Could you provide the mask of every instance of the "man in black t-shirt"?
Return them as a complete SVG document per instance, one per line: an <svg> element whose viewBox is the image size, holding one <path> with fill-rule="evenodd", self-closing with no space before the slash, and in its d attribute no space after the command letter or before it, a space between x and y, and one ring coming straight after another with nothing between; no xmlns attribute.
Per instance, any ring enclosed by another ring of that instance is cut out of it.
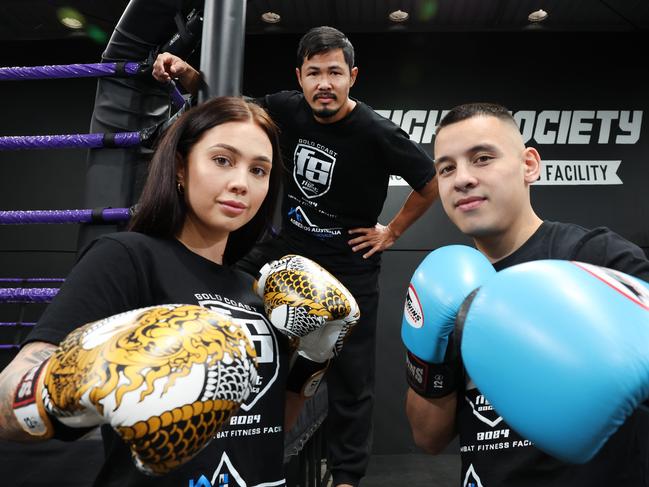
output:
<svg viewBox="0 0 649 487"><path fill-rule="evenodd" d="M452 109L441 122L435 138L435 164L438 175L440 198L447 214L462 232L473 237L476 246L489 260L497 271L525 262L543 259L575 260L615 269L649 282L649 263L641 249L604 227L588 230L577 225L541 220L532 209L529 186L538 179L541 161L535 148L525 147L517 125L506 108L491 104L468 104ZM649 486L649 414L640 410L635 411L589 462L580 465L564 463L546 454L512 429L466 375L452 393L429 399L409 388L406 409L416 443L430 453L438 453L459 433L462 464L462 486L504 487Z"/></svg>
<svg viewBox="0 0 649 487"><path fill-rule="evenodd" d="M288 91L268 95L260 99L280 128L282 149L287 170L282 210L282 227L277 237L260 245L238 264L242 269L254 275L268 261L289 253L296 253L313 259L337 277L353 294L360 306L361 320L346 342L342 353L330 366L326 376L329 396L328 435L329 456L334 486L341 487L357 486L365 472L369 458L374 387L376 313L378 306L378 279L381 252L390 247L401 234L431 206L438 194L434 166L429 156L396 125L375 113L369 106L348 96L357 76L353 47L345 35L332 27L317 27L305 34L298 47L296 75L302 91ZM154 63L153 76L162 82L176 77L189 92L196 92L201 79L199 73L178 57L163 52ZM385 227L377 221L386 197L390 175L402 176L413 189L398 214Z"/></svg>

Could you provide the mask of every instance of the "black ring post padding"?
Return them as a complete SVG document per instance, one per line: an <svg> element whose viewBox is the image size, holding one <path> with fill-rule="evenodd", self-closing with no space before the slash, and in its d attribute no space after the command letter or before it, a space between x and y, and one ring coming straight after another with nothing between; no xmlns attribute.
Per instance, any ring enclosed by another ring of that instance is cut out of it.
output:
<svg viewBox="0 0 649 487"><path fill-rule="evenodd" d="M90 127L91 133L119 132L134 132L168 118L169 98L165 91L153 78L136 77L114 78L105 77L98 80L94 106ZM179 9L180 0L130 0L113 31L101 57L103 62L128 61L143 62L153 47L165 42L176 30L173 17ZM83 208L92 208L105 206L126 207L131 205L139 192L149 150L135 147L88 151L85 200ZM103 233L117 230L120 225L111 223L107 225L82 225L79 230L78 247L83 247ZM192 5L201 0L191 0ZM183 5L190 0L182 0Z"/></svg>
<svg viewBox="0 0 649 487"><path fill-rule="evenodd" d="M106 208L93 208L91 214L91 223L104 223L103 212Z"/></svg>
<svg viewBox="0 0 649 487"><path fill-rule="evenodd" d="M178 30L178 33L182 39L186 39L188 35L185 23L185 21L184 17L181 12L179 12L174 16L174 21Z"/></svg>
<svg viewBox="0 0 649 487"><path fill-rule="evenodd" d="M140 130L140 146L146 148L150 149L154 149L158 136L164 131L160 128L165 124L160 123L160 124Z"/></svg>
<svg viewBox="0 0 649 487"><path fill-rule="evenodd" d="M127 74L125 69L126 63L124 62L116 62L115 65L115 75L118 76L126 76L129 74Z"/></svg>
<svg viewBox="0 0 649 487"><path fill-rule="evenodd" d="M117 147L115 140L116 139L115 134L116 133L104 133L102 141L103 141L103 146L107 148L113 148Z"/></svg>
<svg viewBox="0 0 649 487"><path fill-rule="evenodd" d="M178 111L167 120L156 125L142 130L140 130L140 145L143 147L153 149L159 137L181 116L189 109L188 103L185 103Z"/></svg>
<svg viewBox="0 0 649 487"><path fill-rule="evenodd" d="M155 50L155 54L166 51L178 56L184 58L191 54L201 40L200 33L202 29L203 22L201 10L193 9L185 20L180 12L173 18L178 30L167 42L162 45L157 46Z"/></svg>

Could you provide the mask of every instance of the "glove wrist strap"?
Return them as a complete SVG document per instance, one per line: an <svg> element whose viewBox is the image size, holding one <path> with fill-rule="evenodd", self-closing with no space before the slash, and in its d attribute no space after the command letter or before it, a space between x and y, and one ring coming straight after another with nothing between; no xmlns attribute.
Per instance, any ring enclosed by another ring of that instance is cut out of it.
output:
<svg viewBox="0 0 649 487"><path fill-rule="evenodd" d="M38 390L40 378L44 371L48 361L46 360L28 371L19 381L13 401L13 411L21 427L28 433L33 436L45 438L51 438L54 432L52 424L39 398Z"/></svg>
<svg viewBox="0 0 649 487"><path fill-rule="evenodd" d="M423 397L430 398L441 398L456 391L459 374L456 364L452 362L432 363L427 362L421 359L407 350L406 364L407 366L406 371L407 381L410 387L418 394Z"/></svg>
<svg viewBox="0 0 649 487"><path fill-rule="evenodd" d="M40 379L44 373L48 360L45 361L29 370L22 378L19 383L14 396L13 405L14 414L22 428L31 435L45 439L53 438L65 441L73 441L88 433L93 427L73 428L65 425L49 414L44 407L39 389L42 385Z"/></svg>

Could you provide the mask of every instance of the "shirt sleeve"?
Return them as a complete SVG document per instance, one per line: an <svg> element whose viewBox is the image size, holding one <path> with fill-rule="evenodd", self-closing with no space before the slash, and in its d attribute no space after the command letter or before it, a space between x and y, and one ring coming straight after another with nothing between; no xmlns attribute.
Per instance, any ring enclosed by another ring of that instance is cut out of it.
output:
<svg viewBox="0 0 649 487"><path fill-rule="evenodd" d="M250 99L253 101L258 105L265 109L265 110L270 111L269 108L267 98L270 95L266 95L264 96L252 98Z"/></svg>
<svg viewBox="0 0 649 487"><path fill-rule="evenodd" d="M280 93L267 94L263 96L255 98L255 102L265 110L270 116L273 121L282 132L283 128L282 125L284 105L282 101L284 99L283 92L278 92Z"/></svg>
<svg viewBox="0 0 649 487"><path fill-rule="evenodd" d="M299 92L293 91L281 91L276 93L268 94L262 97L256 98L256 102L264 108L274 117L280 117L285 112L295 106L300 100Z"/></svg>
<svg viewBox="0 0 649 487"><path fill-rule="evenodd" d="M419 191L435 176L435 170L433 160L424 150L421 146L410 139L407 133L400 128L389 121L385 119L384 131L384 135L379 137L379 149L386 159L386 165L391 174L402 177L414 190Z"/></svg>
<svg viewBox="0 0 649 487"><path fill-rule="evenodd" d="M37 324L24 342L43 341L57 344L72 331L82 325L94 321L125 311L139 307L140 288L135 265L128 250L121 242L108 238L100 238L89 245L83 252L55 297L45 310Z"/></svg>
<svg viewBox="0 0 649 487"><path fill-rule="evenodd" d="M574 255L574 260L586 262L617 270L649 282L649 262L641 248L605 227L599 227L587 233L579 242Z"/></svg>

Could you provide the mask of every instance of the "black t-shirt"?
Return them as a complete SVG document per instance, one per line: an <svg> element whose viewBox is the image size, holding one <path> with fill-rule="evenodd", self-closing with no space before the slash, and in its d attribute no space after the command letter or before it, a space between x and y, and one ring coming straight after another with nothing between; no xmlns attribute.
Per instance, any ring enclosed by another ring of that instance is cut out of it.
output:
<svg viewBox="0 0 649 487"><path fill-rule="evenodd" d="M365 261L360 253L353 253L347 242L351 238L346 230L357 227L372 227L376 224L387 194L390 174L401 176L414 190L420 190L435 174L432 159L395 124L379 115L364 103L357 101L354 109L343 119L330 124L317 123L302 93L295 91L282 91L260 99L280 128L282 149L287 171L286 184L282 208L282 231L285 238L304 242L318 254L320 263L324 265L365 267L379 262L379 255Z"/></svg>
<svg viewBox="0 0 649 487"><path fill-rule="evenodd" d="M28 340L58 343L71 331L83 324L128 310L154 305L175 303L196 304L223 312L248 329L254 341L259 363L257 389L212 442L191 461L163 477L150 477L142 474L134 467L128 448L109 426L102 427L105 449L105 462L95 482L95 486L164 486L185 487L189 485L268 486L285 486L283 467L283 432L287 355L287 339L276 333L265 317L261 301L252 291L252 282L248 275L217 264L192 252L177 240L156 239L133 231L101 237L85 249L57 296L46 310Z"/></svg>
<svg viewBox="0 0 649 487"><path fill-rule="evenodd" d="M544 453L510 428L469 379L465 390L458 393L457 423L460 436L463 486L502 487L632 487L649 485L649 414L637 410L610 439L592 460L582 465L574 465L561 462ZM493 265L499 271L508 267L530 261L546 259L575 260L616 269L649 282L649 264L641 249L606 228L601 227L590 231L576 225L545 221L529 240L514 253Z"/></svg>

